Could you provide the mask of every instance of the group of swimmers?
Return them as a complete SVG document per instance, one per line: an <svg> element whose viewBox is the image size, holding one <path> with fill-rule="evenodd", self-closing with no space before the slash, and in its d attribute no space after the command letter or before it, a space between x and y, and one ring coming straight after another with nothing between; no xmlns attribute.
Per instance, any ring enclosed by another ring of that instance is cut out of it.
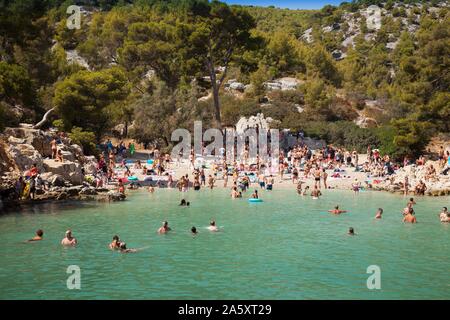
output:
<svg viewBox="0 0 450 320"><path fill-rule="evenodd" d="M126 243L120 240L119 236L115 235L108 247L112 250L117 250L122 253L133 253L139 251L139 249L131 249L127 248ZM77 239L73 235L70 229L65 232L65 236L61 241L61 245L68 247L72 247L77 245L78 243ZM35 234L35 236L26 242L34 242L43 240L44 232L42 229L38 229ZM164 221L162 226L156 232L160 234L165 234L172 231L167 221ZM216 232L220 231L216 224L216 220L211 220L209 225L207 229L212 232ZM192 235L196 235L199 233L196 227L193 225L190 231Z"/></svg>

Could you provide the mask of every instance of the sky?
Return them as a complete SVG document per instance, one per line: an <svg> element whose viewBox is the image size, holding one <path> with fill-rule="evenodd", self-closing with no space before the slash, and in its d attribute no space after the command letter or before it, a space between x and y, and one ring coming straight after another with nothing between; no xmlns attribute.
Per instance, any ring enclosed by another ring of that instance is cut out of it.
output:
<svg viewBox="0 0 450 320"><path fill-rule="evenodd" d="M346 0L277 0L222 0L229 4L253 5L256 6L269 6L273 5L273 6L281 8L298 9L319 9L328 4L334 5L338 5ZM350 2L350 0L347 1Z"/></svg>

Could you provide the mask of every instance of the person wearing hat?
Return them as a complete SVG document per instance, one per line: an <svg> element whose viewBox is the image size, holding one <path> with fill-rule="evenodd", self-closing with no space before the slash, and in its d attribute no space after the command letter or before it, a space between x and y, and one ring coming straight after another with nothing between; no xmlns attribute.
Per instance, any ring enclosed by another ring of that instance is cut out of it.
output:
<svg viewBox="0 0 450 320"><path fill-rule="evenodd" d="M75 239L72 235L71 229L67 230L65 234L65 238L62 239L61 244L65 246L75 246L77 243L76 237Z"/></svg>

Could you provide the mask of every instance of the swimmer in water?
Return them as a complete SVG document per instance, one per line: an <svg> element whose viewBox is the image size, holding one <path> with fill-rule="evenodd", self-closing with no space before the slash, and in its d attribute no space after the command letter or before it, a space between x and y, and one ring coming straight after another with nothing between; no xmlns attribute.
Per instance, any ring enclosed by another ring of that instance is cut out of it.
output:
<svg viewBox="0 0 450 320"><path fill-rule="evenodd" d="M215 231L214 232L218 231L218 226L217 228L216 223L213 219L210 223L210 226L207 228L211 231Z"/></svg>
<svg viewBox="0 0 450 320"><path fill-rule="evenodd" d="M42 229L38 229L36 232L36 234L33 238L28 240L28 242L31 242L43 240L43 235L44 233Z"/></svg>
<svg viewBox="0 0 450 320"><path fill-rule="evenodd" d="M150 193L154 193L155 189L153 186L149 186L148 191Z"/></svg>
<svg viewBox="0 0 450 320"><path fill-rule="evenodd" d="M403 222L413 223L417 223L417 220L413 213L414 213L414 212L413 208L409 208L408 212L405 216L404 215Z"/></svg>
<svg viewBox="0 0 450 320"><path fill-rule="evenodd" d="M194 235L197 235L198 233L198 232L195 226L194 225L191 229L191 233Z"/></svg>
<svg viewBox="0 0 450 320"><path fill-rule="evenodd" d="M306 186L304 190L303 190L301 195L304 196L306 195L308 190L309 190L309 186Z"/></svg>
<svg viewBox="0 0 450 320"><path fill-rule="evenodd" d="M335 215L339 214L348 212L345 210L340 210L338 204L333 210L329 210L327 211L333 214L337 214Z"/></svg>
<svg viewBox="0 0 450 320"><path fill-rule="evenodd" d="M382 218L383 210L382 208L379 208L376 213L375 219L380 219Z"/></svg>
<svg viewBox="0 0 450 320"><path fill-rule="evenodd" d="M186 206L187 204L186 200L184 199L182 199L179 205L180 206Z"/></svg>
<svg viewBox="0 0 450 320"><path fill-rule="evenodd" d="M121 241L119 249L121 253L134 253L138 251L137 249L127 249L126 247L126 243L122 242Z"/></svg>
<svg viewBox="0 0 450 320"><path fill-rule="evenodd" d="M447 207L443 207L442 210L443 211L439 214L440 222L446 223L450 222L450 211L449 213Z"/></svg>
<svg viewBox="0 0 450 320"><path fill-rule="evenodd" d="M251 198L256 199L258 199L258 192L256 189L253 194L252 193Z"/></svg>
<svg viewBox="0 0 450 320"><path fill-rule="evenodd" d="M416 203L414 200L414 198L410 198L408 203L407 204L407 208L412 208Z"/></svg>
<svg viewBox="0 0 450 320"><path fill-rule="evenodd" d="M109 247L111 250L115 250L120 248L120 243L121 243L119 238L116 234L115 237L114 235L112 241L109 245Z"/></svg>
<svg viewBox="0 0 450 320"><path fill-rule="evenodd" d="M354 229L351 227L350 227L347 234L349 235L353 235L352 236L357 234L354 233Z"/></svg>
<svg viewBox="0 0 450 320"><path fill-rule="evenodd" d="M77 243L76 237L75 239L72 235L72 234L71 230L67 230L65 234L65 238L62 239L61 244L65 246L75 246Z"/></svg>
<svg viewBox="0 0 450 320"><path fill-rule="evenodd" d="M319 190L317 186L318 185L314 186L314 190L311 193L311 197L312 195L313 199L318 199L320 195L321 196L322 195L320 190Z"/></svg>
<svg viewBox="0 0 450 320"><path fill-rule="evenodd" d="M168 226L168 222L166 221L164 221L163 224L163 226L158 229L158 233L163 234L168 233L166 232L173 230Z"/></svg>

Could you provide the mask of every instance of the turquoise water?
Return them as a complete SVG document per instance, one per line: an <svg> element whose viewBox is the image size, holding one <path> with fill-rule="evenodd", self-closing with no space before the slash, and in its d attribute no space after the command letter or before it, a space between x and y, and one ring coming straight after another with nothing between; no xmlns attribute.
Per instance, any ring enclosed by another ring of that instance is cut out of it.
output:
<svg viewBox="0 0 450 320"><path fill-rule="evenodd" d="M441 224L437 216L442 206L450 206L450 198L417 198L416 212L419 224L414 225L403 224L400 211L405 205L407 198L385 193L363 192L356 196L346 191L327 191L319 201L297 195L294 190L278 190L260 193L265 202L251 204L245 199L229 199L229 190L214 190L190 191L185 197L192 203L190 208L177 207L181 194L174 190L157 190L155 194L138 191L129 194L127 202L109 204L79 203L67 203L63 205L38 205L21 212L0 216L0 258L0 299L301 299L450 299L450 259L449 254L450 224ZM378 265L381 270L381 290L369 290L365 284L369 276L366 272L368 265ZM114 233L127 243L128 248L143 248L140 252L127 254L110 251L107 247ZM68 290L66 284L69 275L65 272L69 265L78 265L81 270L81 290ZM77 248L62 248L59 243L67 228L72 229L79 242ZM22 241L32 237L37 227L45 230L44 241L26 244ZM160 236L155 232L166 218L175 232ZM338 203L350 213L334 216L325 212ZM223 227L223 232L211 233L206 228L210 219L216 219L218 225ZM381 206L385 210L384 218L378 222L373 219L376 209ZM194 224L200 232L195 238L188 232ZM357 235L353 237L345 235L349 227L354 227Z"/></svg>

